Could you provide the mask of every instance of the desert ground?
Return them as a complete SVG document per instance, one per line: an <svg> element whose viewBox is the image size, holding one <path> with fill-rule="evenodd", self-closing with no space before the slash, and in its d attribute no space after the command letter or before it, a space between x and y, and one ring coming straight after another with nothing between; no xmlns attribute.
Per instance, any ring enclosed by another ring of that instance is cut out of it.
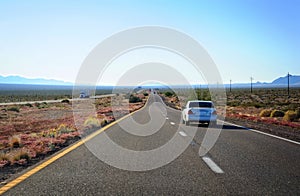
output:
<svg viewBox="0 0 300 196"><path fill-rule="evenodd" d="M70 100L65 99L58 103L43 103L7 105L0 106L0 169L1 173L0 177L0 181L7 179L10 175L19 171L41 160L59 150L75 142L91 132L100 128L121 117L142 107L146 103L148 93L142 93L138 94L134 94L127 100L124 95L118 95L113 98L109 97L96 99L92 102L95 112L88 115L83 115L78 122L74 123L74 106Z"/></svg>

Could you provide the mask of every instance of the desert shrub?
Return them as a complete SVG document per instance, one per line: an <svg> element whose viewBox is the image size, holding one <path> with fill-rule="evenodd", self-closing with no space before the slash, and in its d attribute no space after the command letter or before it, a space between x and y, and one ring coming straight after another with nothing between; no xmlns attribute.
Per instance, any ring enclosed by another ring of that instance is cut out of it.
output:
<svg viewBox="0 0 300 196"><path fill-rule="evenodd" d="M64 99L60 102L65 103L70 103L69 99Z"/></svg>
<svg viewBox="0 0 300 196"><path fill-rule="evenodd" d="M11 108L10 106L7 110L9 111L20 112L20 111L19 107L13 106Z"/></svg>
<svg viewBox="0 0 300 196"><path fill-rule="evenodd" d="M295 111L299 106L299 104L294 103L290 103L292 104L289 104L287 108L289 109L287 110L294 110Z"/></svg>
<svg viewBox="0 0 300 196"><path fill-rule="evenodd" d="M19 153L20 159L22 159L29 160L30 158L29 153L27 151L21 150Z"/></svg>
<svg viewBox="0 0 300 196"><path fill-rule="evenodd" d="M270 117L272 110L266 109L265 109L261 111L259 115L261 117Z"/></svg>
<svg viewBox="0 0 300 196"><path fill-rule="evenodd" d="M22 160L20 159L24 159L28 161L30 158L29 153L25 150L21 149L17 151L13 154L12 159L12 161L16 162L17 161Z"/></svg>
<svg viewBox="0 0 300 196"><path fill-rule="evenodd" d="M0 161L9 161L9 155L6 153L0 153Z"/></svg>
<svg viewBox="0 0 300 196"><path fill-rule="evenodd" d="M240 102L238 101L231 101L226 103L228 104L226 105L233 107L239 106L240 104Z"/></svg>
<svg viewBox="0 0 300 196"><path fill-rule="evenodd" d="M296 117L299 118L300 118L300 108L297 108L295 112L296 112Z"/></svg>
<svg viewBox="0 0 300 196"><path fill-rule="evenodd" d="M296 120L297 116L295 111L292 111L290 110L286 112L283 118L283 120L288 121L292 121Z"/></svg>
<svg viewBox="0 0 300 196"><path fill-rule="evenodd" d="M45 108L48 106L43 103L36 102L34 105L39 109Z"/></svg>
<svg viewBox="0 0 300 196"><path fill-rule="evenodd" d="M56 147L56 145L55 144L50 142L48 145L48 148L51 150L49 151L54 151Z"/></svg>
<svg viewBox="0 0 300 196"><path fill-rule="evenodd" d="M38 108L38 109L47 108L48 108L48 105L43 103L39 105Z"/></svg>
<svg viewBox="0 0 300 196"><path fill-rule="evenodd" d="M283 117L285 114L283 111L279 110L273 110L271 113L271 117Z"/></svg>
<svg viewBox="0 0 300 196"><path fill-rule="evenodd" d="M57 137L59 133L58 133L57 129L51 129L47 132L45 132L44 137L56 138Z"/></svg>
<svg viewBox="0 0 300 196"><path fill-rule="evenodd" d="M34 157L47 154L51 148L50 149L49 145L55 144L51 142L48 143L40 142L35 145L30 146L30 152L31 150L30 157Z"/></svg>
<svg viewBox="0 0 300 196"><path fill-rule="evenodd" d="M106 125L107 124L107 120L103 119L100 124L101 126L102 127Z"/></svg>
<svg viewBox="0 0 300 196"><path fill-rule="evenodd" d="M250 102L245 102L241 104L243 107L251 107L260 108L264 106L262 103L254 101Z"/></svg>
<svg viewBox="0 0 300 196"><path fill-rule="evenodd" d="M6 153L0 153L0 168L10 164L10 158L8 154Z"/></svg>
<svg viewBox="0 0 300 196"><path fill-rule="evenodd" d="M56 130L58 134L68 133L76 131L74 130L76 129L66 126L65 124L61 124Z"/></svg>
<svg viewBox="0 0 300 196"><path fill-rule="evenodd" d="M259 108L264 107L264 104L263 104L259 102L254 102L253 105L255 108Z"/></svg>
<svg viewBox="0 0 300 196"><path fill-rule="evenodd" d="M174 95L172 92L168 91L164 93L166 95L164 96L171 97Z"/></svg>
<svg viewBox="0 0 300 196"><path fill-rule="evenodd" d="M143 101L138 97L136 96L131 95L133 96L130 96L129 101L129 103L135 103Z"/></svg>
<svg viewBox="0 0 300 196"><path fill-rule="evenodd" d="M150 94L146 93L143 93L144 96L148 96Z"/></svg>
<svg viewBox="0 0 300 196"><path fill-rule="evenodd" d="M21 138L19 136L15 135L9 138L9 146L13 148L19 148L21 145Z"/></svg>
<svg viewBox="0 0 300 196"><path fill-rule="evenodd" d="M99 120L97 118L93 117L90 117L86 119L84 123L84 126L87 127L99 127L101 124Z"/></svg>
<svg viewBox="0 0 300 196"><path fill-rule="evenodd" d="M29 103L26 103L25 106L29 107L33 107L33 105Z"/></svg>

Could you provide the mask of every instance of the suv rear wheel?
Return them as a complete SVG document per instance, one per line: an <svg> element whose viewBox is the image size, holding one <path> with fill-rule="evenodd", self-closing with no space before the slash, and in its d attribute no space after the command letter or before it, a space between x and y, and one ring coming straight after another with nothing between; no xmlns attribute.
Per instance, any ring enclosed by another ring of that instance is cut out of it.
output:
<svg viewBox="0 0 300 196"><path fill-rule="evenodd" d="M190 125L190 122L189 121L185 121L185 125L188 126Z"/></svg>

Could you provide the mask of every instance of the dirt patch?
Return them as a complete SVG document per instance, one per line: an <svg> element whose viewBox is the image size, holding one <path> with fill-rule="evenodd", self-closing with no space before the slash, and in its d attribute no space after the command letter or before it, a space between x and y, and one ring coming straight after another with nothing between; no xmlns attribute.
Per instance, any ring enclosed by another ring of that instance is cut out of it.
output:
<svg viewBox="0 0 300 196"><path fill-rule="evenodd" d="M62 149L72 144L81 139L80 137L76 137L68 139L66 142L65 142L54 149L48 152L46 153L48 154L41 154L37 156L30 159L31 160L27 162L22 164L16 164L10 165L10 164L4 167L0 167L0 188L3 184L4 185L7 183L6 180L13 176L13 175L18 173L31 166L36 164L41 161Z"/></svg>

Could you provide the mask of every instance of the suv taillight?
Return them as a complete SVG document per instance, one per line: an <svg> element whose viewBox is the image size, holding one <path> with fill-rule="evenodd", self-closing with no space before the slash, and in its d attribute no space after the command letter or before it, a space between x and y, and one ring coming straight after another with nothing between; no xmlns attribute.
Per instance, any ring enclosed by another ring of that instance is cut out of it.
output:
<svg viewBox="0 0 300 196"><path fill-rule="evenodd" d="M212 113L213 115L217 115L217 111L215 109Z"/></svg>
<svg viewBox="0 0 300 196"><path fill-rule="evenodd" d="M192 110L190 110L189 109L188 114L193 114Z"/></svg>

